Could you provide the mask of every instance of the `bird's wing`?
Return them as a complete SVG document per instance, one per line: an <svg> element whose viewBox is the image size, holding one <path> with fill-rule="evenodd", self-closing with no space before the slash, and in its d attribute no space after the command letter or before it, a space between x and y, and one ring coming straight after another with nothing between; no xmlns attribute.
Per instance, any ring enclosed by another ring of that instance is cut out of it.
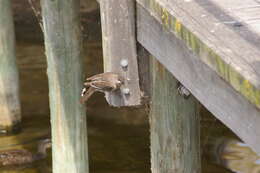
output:
<svg viewBox="0 0 260 173"><path fill-rule="evenodd" d="M102 91L107 91L115 89L116 87L114 84L109 81L94 81L89 84L91 87L92 87Z"/></svg>
<svg viewBox="0 0 260 173"><path fill-rule="evenodd" d="M100 80L103 79L103 80L106 79L107 76L113 76L118 75L112 72L104 72L106 73L97 74L93 76L87 78L86 81Z"/></svg>

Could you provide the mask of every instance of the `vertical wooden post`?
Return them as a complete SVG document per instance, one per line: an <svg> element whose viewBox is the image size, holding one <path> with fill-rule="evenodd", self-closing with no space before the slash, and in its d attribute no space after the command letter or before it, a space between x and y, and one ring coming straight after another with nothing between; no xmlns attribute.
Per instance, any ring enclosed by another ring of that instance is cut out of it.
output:
<svg viewBox="0 0 260 173"><path fill-rule="evenodd" d="M106 97L107 101L110 105L117 106L136 106L141 104L141 94L139 85L139 81L137 59L136 41L135 26L135 0L101 0L100 3L101 20L102 26L102 44L103 48L104 70L106 72L115 72L121 75L125 80L120 92L118 91L106 93Z"/></svg>
<svg viewBox="0 0 260 173"><path fill-rule="evenodd" d="M176 79L160 64L157 61L153 60L151 64L152 84L150 121L151 135L151 155L152 173L200 173L200 156L199 133L199 117L197 111L197 107L196 100L191 96L187 99L183 98L178 92L178 83Z"/></svg>
<svg viewBox="0 0 260 173"><path fill-rule="evenodd" d="M79 103L83 79L82 60L82 39L80 26L79 9L79 0L42 0L41 3L43 19L45 42L48 67L47 71L49 82L49 92L51 116L53 161L53 173L88 173L87 137L86 117L85 112L85 106Z"/></svg>
<svg viewBox="0 0 260 173"><path fill-rule="evenodd" d="M18 130L21 119L21 113L19 95L19 80L17 67L16 63L15 48L15 39L13 19L11 9L11 1L7 0L1 0L0 3L0 133L8 133L13 132Z"/></svg>

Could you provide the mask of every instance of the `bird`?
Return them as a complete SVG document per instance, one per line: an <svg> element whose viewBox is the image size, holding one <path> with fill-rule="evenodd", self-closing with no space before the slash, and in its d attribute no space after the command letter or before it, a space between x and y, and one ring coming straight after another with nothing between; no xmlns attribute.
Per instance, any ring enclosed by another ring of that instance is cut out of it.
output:
<svg viewBox="0 0 260 173"><path fill-rule="evenodd" d="M46 158L47 154L46 150L51 147L51 140L49 139L43 139L45 140L41 140L38 145L38 149L37 153L33 153L25 149L20 149L1 151L0 154L0 166L10 166L17 165L15 166L29 164L35 161L40 160Z"/></svg>
<svg viewBox="0 0 260 173"><path fill-rule="evenodd" d="M81 98L80 100L81 104L85 103L96 91L103 92L111 92L116 90L120 88L120 87L123 83L124 80L123 79L119 74L112 72L106 72L104 73L98 74L87 78L84 84L84 87L81 93Z"/></svg>

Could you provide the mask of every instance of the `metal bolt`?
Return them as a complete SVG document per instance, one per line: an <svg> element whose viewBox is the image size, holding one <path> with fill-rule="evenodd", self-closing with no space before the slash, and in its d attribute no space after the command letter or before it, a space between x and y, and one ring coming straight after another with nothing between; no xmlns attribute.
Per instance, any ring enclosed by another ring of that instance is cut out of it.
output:
<svg viewBox="0 0 260 173"><path fill-rule="evenodd" d="M186 99L191 95L190 91L182 85L181 84L178 88L178 90L179 94L185 98Z"/></svg>
<svg viewBox="0 0 260 173"><path fill-rule="evenodd" d="M128 88L124 88L123 87L122 92L124 95L129 95L130 93L130 89Z"/></svg>
<svg viewBox="0 0 260 173"><path fill-rule="evenodd" d="M123 68L127 68L128 66L128 60L126 59L122 59L120 62L121 67Z"/></svg>

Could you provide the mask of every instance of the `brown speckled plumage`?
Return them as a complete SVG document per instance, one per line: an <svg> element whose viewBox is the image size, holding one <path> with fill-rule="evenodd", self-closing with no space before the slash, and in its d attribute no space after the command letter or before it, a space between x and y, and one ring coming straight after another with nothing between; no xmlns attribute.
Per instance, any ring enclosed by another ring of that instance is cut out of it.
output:
<svg viewBox="0 0 260 173"><path fill-rule="evenodd" d="M91 77L87 78L84 84L85 87L82 92L82 96L80 101L82 104L88 100L91 96L93 94L97 91L102 92L110 92L120 88L120 87L123 83L123 78L117 74L112 72L107 72L99 74L98 74Z"/></svg>

